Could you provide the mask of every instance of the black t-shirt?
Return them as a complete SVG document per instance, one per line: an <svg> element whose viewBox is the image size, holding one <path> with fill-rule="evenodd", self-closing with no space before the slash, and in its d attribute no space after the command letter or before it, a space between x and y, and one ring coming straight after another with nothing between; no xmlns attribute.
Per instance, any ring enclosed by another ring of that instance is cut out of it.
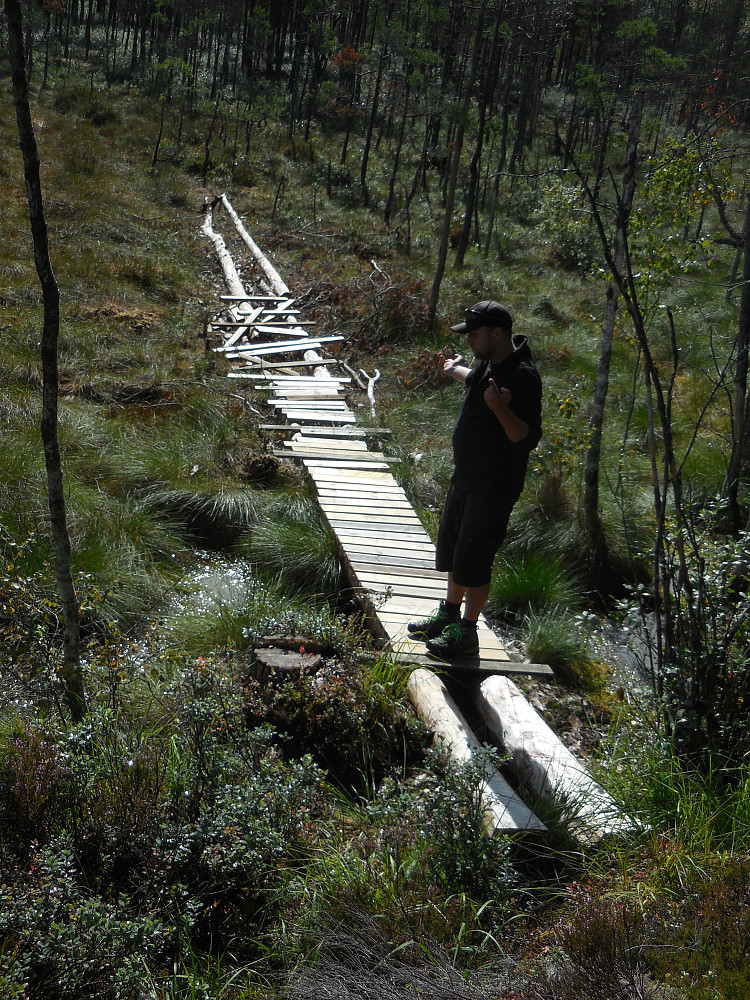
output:
<svg viewBox="0 0 750 1000"><path fill-rule="evenodd" d="M525 337L514 337L515 351L499 365L491 365L483 360L466 378L467 394L453 433L454 482L461 487L499 489L516 498L523 488L529 454L541 439L541 381ZM484 395L492 377L497 386L507 388L512 394L510 409L529 426L529 433L523 441L516 443L511 442L498 419L484 401Z"/></svg>

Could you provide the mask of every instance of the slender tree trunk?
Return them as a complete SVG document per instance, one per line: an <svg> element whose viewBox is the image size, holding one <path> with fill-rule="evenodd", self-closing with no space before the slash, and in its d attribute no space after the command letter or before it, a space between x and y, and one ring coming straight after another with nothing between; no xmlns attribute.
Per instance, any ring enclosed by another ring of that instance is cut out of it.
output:
<svg viewBox="0 0 750 1000"><path fill-rule="evenodd" d="M386 48L384 44L380 50L377 73L367 131L360 172L360 183L364 205L369 206L369 191L366 180L370 151L375 120L377 113L383 70L386 54Z"/></svg>
<svg viewBox="0 0 750 1000"><path fill-rule="evenodd" d="M63 611L64 625L64 655L60 673L72 719L78 721L87 713L80 661L80 632L79 605L71 571L71 546L67 524L61 459L57 430L58 384L57 344L59 332L59 291L50 260L47 232L40 179L40 164L30 111L23 42L21 9L18 0L5 0L5 10L8 26L8 54L12 72L13 94L21 152L23 157L25 181L36 266L42 290L44 314L41 348L43 383L41 431L46 463L48 499L52 539L55 553L55 574Z"/></svg>
<svg viewBox="0 0 750 1000"><path fill-rule="evenodd" d="M724 485L724 492L729 505L730 517L735 530L739 529L741 518L738 500L738 494L743 468L747 463L745 451L748 363L748 354L750 347L750 196L748 196L743 229L743 241L744 245L741 293L736 352L732 438L732 448Z"/></svg>
<svg viewBox="0 0 750 1000"><path fill-rule="evenodd" d="M404 98L404 105L400 130L389 183L389 191L386 205L384 211L384 224L389 228L395 199L395 189L400 159L404 141L408 114L410 91L410 87L407 80Z"/></svg>
<svg viewBox="0 0 750 1000"><path fill-rule="evenodd" d="M592 565L605 571L608 564L608 551L599 508L599 486L601 447L614 334L614 326L619 294L617 285L613 277L608 285L602 332L601 345L589 424L590 434L585 466L582 511L584 525L591 549ZM624 160L621 195L618 201L618 213L613 249L613 256L617 270L621 271L625 263L626 247L626 235L635 189L635 175L643 109L643 94L637 90L632 103L628 137Z"/></svg>
<svg viewBox="0 0 750 1000"><path fill-rule="evenodd" d="M488 104L495 87L499 70L501 50L498 41L500 20L497 21L491 48L491 54L481 97L475 147L470 163L469 174L469 184L467 192L463 225L454 263L456 269L463 268L465 255L470 239L472 217L477 203L479 184L479 166L483 151Z"/></svg>
<svg viewBox="0 0 750 1000"><path fill-rule="evenodd" d="M436 317L441 285L446 262L457 180L463 142L464 133L475 82L483 38L483 30L487 0L482 0L479 12L470 67L463 104L456 135L451 163L437 267L432 286L428 308L430 318L433 322Z"/></svg>

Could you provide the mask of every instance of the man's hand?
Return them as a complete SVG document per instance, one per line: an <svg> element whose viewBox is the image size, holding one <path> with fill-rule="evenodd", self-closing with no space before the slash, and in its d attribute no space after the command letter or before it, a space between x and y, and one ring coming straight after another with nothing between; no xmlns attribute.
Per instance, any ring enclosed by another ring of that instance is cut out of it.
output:
<svg viewBox="0 0 750 1000"><path fill-rule="evenodd" d="M446 359L443 353L439 351L438 356L438 363L440 371L445 375L453 378L460 382L465 383L468 374L470 370L468 367L462 365L463 357L461 354L457 354L453 359Z"/></svg>
<svg viewBox="0 0 750 1000"><path fill-rule="evenodd" d="M511 391L504 387L498 387L491 377L488 386L484 394L484 400L486 404L495 415L503 427L510 441L514 443L518 443L526 438L529 432L529 425L517 416L510 407L510 403L513 397Z"/></svg>
<svg viewBox="0 0 750 1000"><path fill-rule="evenodd" d="M489 378L489 387L485 390L484 397L485 402L494 413L497 407L506 411L512 399L512 393L506 388L497 386L493 378Z"/></svg>

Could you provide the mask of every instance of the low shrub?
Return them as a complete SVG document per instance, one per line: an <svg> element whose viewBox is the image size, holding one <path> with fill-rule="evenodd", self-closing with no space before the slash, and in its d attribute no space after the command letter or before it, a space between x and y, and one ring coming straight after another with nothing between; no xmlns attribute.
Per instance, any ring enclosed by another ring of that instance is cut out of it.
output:
<svg viewBox="0 0 750 1000"><path fill-rule="evenodd" d="M374 789L388 772L401 771L420 757L426 741L425 729L414 715L391 697L385 686L371 682L366 668L356 663L329 658L316 672L270 686L254 680L248 682L245 709L248 726L267 724L284 737L283 752L288 759L308 754L327 772L329 780L341 788L359 793Z"/></svg>
<svg viewBox="0 0 750 1000"><path fill-rule="evenodd" d="M34 851L27 863L15 864L6 861L0 886L0 987L3 997L33 997L43 1000L75 1000L83 996L105 996L123 1000L140 995L149 995L152 976L149 967L165 959L174 943L176 930L149 912L136 912L127 896L120 893L105 901L88 889L69 842L63 838Z"/></svg>

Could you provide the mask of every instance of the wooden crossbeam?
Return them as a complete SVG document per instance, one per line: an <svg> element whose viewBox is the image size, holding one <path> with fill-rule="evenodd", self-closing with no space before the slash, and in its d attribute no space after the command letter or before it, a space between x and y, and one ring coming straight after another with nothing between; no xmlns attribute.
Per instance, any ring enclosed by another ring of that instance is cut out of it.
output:
<svg viewBox="0 0 750 1000"><path fill-rule="evenodd" d="M344 464L353 461L359 463L388 464L396 460L391 458L374 455L370 457L371 453L364 451L360 453L352 453L342 456L324 450L316 451L310 449L302 451L293 451L282 449L273 449L272 454L278 457L302 459L311 459L336 461L340 459Z"/></svg>
<svg viewBox="0 0 750 1000"><path fill-rule="evenodd" d="M301 433L305 435L338 437L347 438L365 438L369 436L386 436L392 433L391 429L381 428L370 428L358 427L349 429L345 428L303 427L290 424L261 424L258 429L272 431L282 431L288 433Z"/></svg>
<svg viewBox="0 0 750 1000"><path fill-rule="evenodd" d="M215 320L210 323L213 328L220 328L251 327L269 329L284 328L280 323L267 322L264 317L259 320L245 322L239 321L231 321ZM295 319L293 323L288 324L289 327L295 327L312 326L316 325L316 321L307 321ZM282 312L276 315L284 315Z"/></svg>
<svg viewBox="0 0 750 1000"><path fill-rule="evenodd" d="M257 295L253 294L239 295L232 295L226 294L219 297L221 301L241 302L264 301L270 301L278 303L287 303L291 305L296 300L292 298L291 299L284 295Z"/></svg>
<svg viewBox="0 0 750 1000"><path fill-rule="evenodd" d="M279 353L296 352L319 348L323 343L344 341L345 337L337 335L328 337L296 341L290 341L286 343L273 342L243 346L236 349L236 356L243 359ZM234 351L233 347L228 349L220 346L212 349L216 352L223 353L229 350Z"/></svg>
<svg viewBox="0 0 750 1000"><path fill-rule="evenodd" d="M339 360L334 358L321 358L314 360L304 360L304 359L266 363L260 360L260 369L264 371L314 367L340 365Z"/></svg>
<svg viewBox="0 0 750 1000"><path fill-rule="evenodd" d="M553 677L554 673L547 664L519 662L487 657L464 657L459 660L443 661L430 655L417 652L396 652L390 654L393 660L404 665L416 665L427 666L439 672L454 675L470 674L479 675L485 674L528 675L543 677Z"/></svg>

